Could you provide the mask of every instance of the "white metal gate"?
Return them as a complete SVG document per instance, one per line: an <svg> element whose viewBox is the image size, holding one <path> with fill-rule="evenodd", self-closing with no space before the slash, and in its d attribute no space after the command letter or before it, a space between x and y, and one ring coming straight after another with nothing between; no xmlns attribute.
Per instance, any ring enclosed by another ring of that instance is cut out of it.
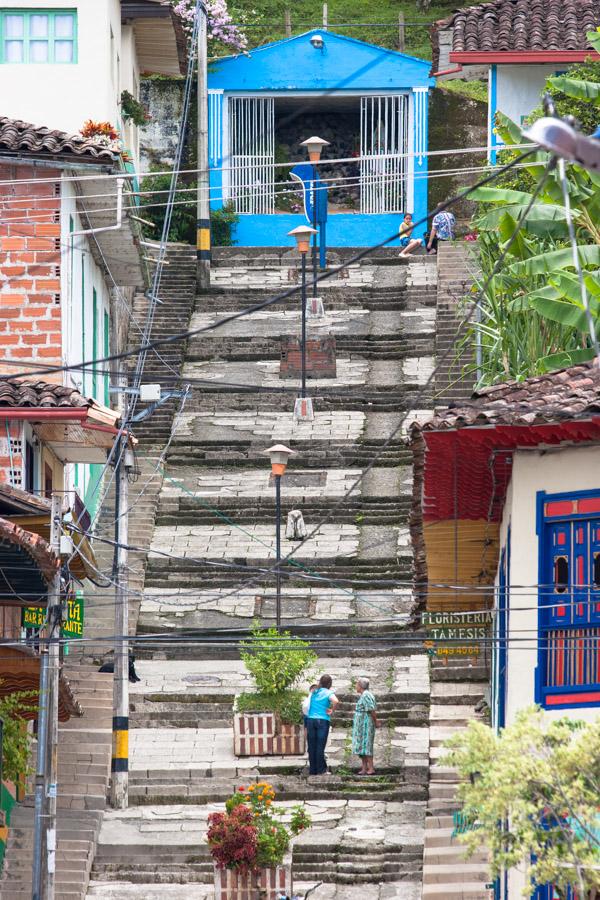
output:
<svg viewBox="0 0 600 900"><path fill-rule="evenodd" d="M229 198L234 204L236 212L241 213L259 214L272 212L274 207L274 98L232 97L229 100L229 125L230 157Z"/></svg>
<svg viewBox="0 0 600 900"><path fill-rule="evenodd" d="M409 136L409 98L407 94L367 96L361 97L361 158L360 181L361 213L371 213L404 212L406 207Z"/></svg>

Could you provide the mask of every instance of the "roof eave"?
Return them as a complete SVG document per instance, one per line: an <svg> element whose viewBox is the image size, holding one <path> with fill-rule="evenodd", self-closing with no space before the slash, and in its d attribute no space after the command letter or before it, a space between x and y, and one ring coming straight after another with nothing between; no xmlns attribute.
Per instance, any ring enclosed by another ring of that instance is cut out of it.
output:
<svg viewBox="0 0 600 900"><path fill-rule="evenodd" d="M481 64L532 64L585 62L588 58L600 59L600 54L591 50L555 50L533 51L452 51L449 56L451 62L464 65Z"/></svg>

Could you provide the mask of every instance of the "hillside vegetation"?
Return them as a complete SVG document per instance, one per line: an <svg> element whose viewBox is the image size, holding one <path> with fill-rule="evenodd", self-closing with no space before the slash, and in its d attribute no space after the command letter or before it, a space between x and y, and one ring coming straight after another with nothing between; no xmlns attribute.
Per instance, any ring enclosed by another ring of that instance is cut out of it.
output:
<svg viewBox="0 0 600 900"><path fill-rule="evenodd" d="M405 15L405 53L431 60L431 47L428 29L433 21L446 17L460 5L454 0L439 0L431 4L426 12L419 8L416 0L372 0L367 4L359 4L354 0L331 0L328 4L328 17L329 27L339 33L393 49L398 49L399 43L398 19L400 11ZM286 0L250 0L251 4L239 5L232 15L239 13L241 19L252 26L245 30L252 47L285 38L285 9L290 8L293 35L323 25L323 0L299 0L293 4ZM358 27L343 27L343 23L354 24L360 22L377 24L365 24Z"/></svg>

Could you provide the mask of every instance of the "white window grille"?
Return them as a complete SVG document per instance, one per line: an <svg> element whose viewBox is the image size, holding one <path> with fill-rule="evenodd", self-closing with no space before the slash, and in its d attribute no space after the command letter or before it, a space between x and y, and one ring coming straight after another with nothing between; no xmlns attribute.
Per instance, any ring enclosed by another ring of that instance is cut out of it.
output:
<svg viewBox="0 0 600 900"><path fill-rule="evenodd" d="M361 100L361 167L360 182L361 212L370 214L379 213L404 213L408 194L407 184L409 137L409 98L407 94L363 96Z"/></svg>
<svg viewBox="0 0 600 900"><path fill-rule="evenodd" d="M234 205L236 212L242 214L258 214L271 213L274 208L274 98L232 97L229 102L230 167L231 165L229 196Z"/></svg>

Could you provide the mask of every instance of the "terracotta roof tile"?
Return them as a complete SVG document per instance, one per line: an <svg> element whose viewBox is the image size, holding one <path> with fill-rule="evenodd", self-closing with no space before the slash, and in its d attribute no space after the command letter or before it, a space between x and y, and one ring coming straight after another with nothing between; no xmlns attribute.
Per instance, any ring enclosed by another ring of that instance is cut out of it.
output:
<svg viewBox="0 0 600 900"><path fill-rule="evenodd" d="M600 27L600 2L596 0L492 0L492 2L468 7L457 11L449 18L434 23L431 30L433 49L433 66L436 70L439 60L439 47L438 30L452 28L452 52L553 51L583 51L592 49L586 37L587 33Z"/></svg>
<svg viewBox="0 0 600 900"><path fill-rule="evenodd" d="M0 543L15 545L25 552L39 568L45 581L48 585L60 567L60 560L46 541L38 535L22 528L14 523L0 517Z"/></svg>
<svg viewBox="0 0 600 900"><path fill-rule="evenodd" d="M68 134L64 132L5 117L0 117L0 151L43 153L54 155L75 156L88 161L115 162L118 157L118 153L104 145L93 140L84 138L80 135Z"/></svg>
<svg viewBox="0 0 600 900"><path fill-rule="evenodd" d="M600 414L600 366L594 361L555 372L530 378L520 382L513 381L488 387L476 392L470 400L435 415L428 423L412 425L412 431L447 430L478 425L496 426L501 425L540 424L564 421L574 417Z"/></svg>
<svg viewBox="0 0 600 900"><path fill-rule="evenodd" d="M91 406L90 401L75 389L57 384L52 384L40 380L30 381L10 378L0 381L0 407L28 407L43 408L72 407L83 408Z"/></svg>

